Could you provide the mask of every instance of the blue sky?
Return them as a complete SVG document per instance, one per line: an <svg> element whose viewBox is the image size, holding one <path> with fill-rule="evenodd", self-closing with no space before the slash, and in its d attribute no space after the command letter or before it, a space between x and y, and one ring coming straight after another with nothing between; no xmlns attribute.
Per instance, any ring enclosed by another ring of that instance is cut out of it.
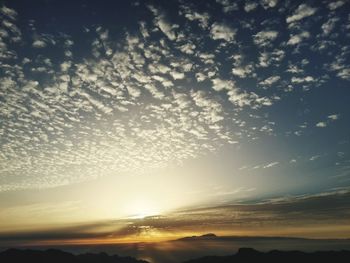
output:
<svg viewBox="0 0 350 263"><path fill-rule="evenodd" d="M350 54L350 4L346 1L282 1L274 0L244 1L214 0L207 1L3 1L0 11L0 175L0 206L11 210L14 218L25 205L26 214L49 207L73 205L76 212L71 218L63 217L62 222L83 220L85 210L99 216L86 219L98 219L138 215L149 215L163 211L168 202L171 209L200 205L220 205L235 202L257 202L271 198L335 193L347 191L350 181L350 110L349 106ZM150 208L145 211L113 208L109 213L108 202L115 202L117 207L127 206L128 201ZM102 198L92 206L88 190ZM138 194L148 200L146 204L129 196ZM1 221L9 220L4 211ZM103 211L97 209L102 202Z"/></svg>

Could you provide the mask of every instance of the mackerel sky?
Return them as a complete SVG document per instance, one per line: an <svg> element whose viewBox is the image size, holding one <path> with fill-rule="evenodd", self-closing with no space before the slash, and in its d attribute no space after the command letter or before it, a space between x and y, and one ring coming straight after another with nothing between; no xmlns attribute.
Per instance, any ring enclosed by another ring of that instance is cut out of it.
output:
<svg viewBox="0 0 350 263"><path fill-rule="evenodd" d="M196 184L222 202L248 197L252 199L282 195L313 194L347 188L350 184L350 88L350 3L344 0L334 1L281 1L275 0L239 1L20 1L1 1L0 16L0 189L3 195L15 191L26 191L78 185L82 183L113 178L114 182L130 177L154 179L153 174L162 173L169 188L181 172L189 176L183 180Z"/></svg>

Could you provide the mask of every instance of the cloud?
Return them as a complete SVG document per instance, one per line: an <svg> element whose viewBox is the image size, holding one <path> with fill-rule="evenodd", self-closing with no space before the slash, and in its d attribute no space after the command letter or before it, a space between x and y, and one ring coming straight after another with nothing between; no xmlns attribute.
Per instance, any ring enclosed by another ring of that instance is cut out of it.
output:
<svg viewBox="0 0 350 263"><path fill-rule="evenodd" d="M152 216L141 219L127 219L107 220L70 226L53 228L41 231L9 232L0 234L0 242L6 243L16 240L17 242L24 241L77 240L99 238L110 238L114 240L133 237L142 235L145 226L152 231L165 234L171 232L182 233L189 229L193 232L209 232L215 230L220 232L233 233L240 231L257 236L268 233L276 235L275 229L283 229L286 234L300 233L300 228L305 229L304 235L320 234L320 229L337 229L348 225L348 215L350 211L350 193L348 188L341 188L336 190L322 192L317 194L290 196L278 196L253 202L236 203L232 202L228 204L218 206L189 208L185 210L179 210L163 215ZM233 194L241 189L236 189L226 194ZM243 189L243 191L253 191L254 188Z"/></svg>
<svg viewBox="0 0 350 263"><path fill-rule="evenodd" d="M316 127L323 128L327 126L326 122L318 122L316 125Z"/></svg>
<svg viewBox="0 0 350 263"><path fill-rule="evenodd" d="M304 31L298 34L292 35L291 36L289 40L288 39L287 45L295 45L300 43L304 40L310 38L310 33L308 31Z"/></svg>
<svg viewBox="0 0 350 263"><path fill-rule="evenodd" d="M200 52L198 55L201 60L206 64L214 64L215 55L213 54Z"/></svg>
<svg viewBox="0 0 350 263"><path fill-rule="evenodd" d="M343 79L350 80L350 68L343 68L345 69L341 69L337 74L337 76Z"/></svg>
<svg viewBox="0 0 350 263"><path fill-rule="evenodd" d="M267 67L274 64L277 66L285 57L285 53L284 51L279 49L276 49L271 52L267 52L265 51L261 53L260 52L259 61L259 66L262 67Z"/></svg>
<svg viewBox="0 0 350 263"><path fill-rule="evenodd" d="M334 10L335 10L340 7L344 5L345 3L345 1L339 0L340 1L336 1L328 3L328 8L333 11Z"/></svg>
<svg viewBox="0 0 350 263"><path fill-rule="evenodd" d="M143 21L141 21L140 24L140 32L143 37L143 38L147 39L150 35L146 26L146 23Z"/></svg>
<svg viewBox="0 0 350 263"><path fill-rule="evenodd" d="M147 90L152 94L155 99L159 99L160 100L164 99L165 96L163 92L158 89L155 85L149 84L147 84L144 86L146 90Z"/></svg>
<svg viewBox="0 0 350 263"><path fill-rule="evenodd" d="M63 44L56 45L57 50L63 54L70 52L69 56L64 55L59 62L38 49L37 59L18 59L19 64L7 72L1 79L3 92L9 94L6 103L0 105L1 118L14 114L19 117L14 120L6 118L6 124L0 128L0 134L10 134L3 131L11 128L14 123L19 130L26 126L26 131L35 130L35 134L21 133L15 134L7 145L8 149L0 154L0 170L10 176L6 177L6 183L1 184L0 191L9 191L32 188L47 188L81 182L112 174L136 173L165 167L171 163L179 164L186 159L192 158L209 151L216 151L223 142L232 143L232 138L221 123L224 118L223 108L220 102L211 98L209 92L193 93L189 90L181 92L182 87L175 87L174 81L183 80L192 69L194 62L187 58L188 52L180 55L176 49L169 48L166 43L152 40L145 45L137 35L126 34L119 47L110 51L109 43L113 35L109 30L100 27L95 30L103 44L96 39L90 39L92 57L87 59L83 56L77 60L72 45L78 45L75 39L63 40L45 35L42 41L46 43L53 41ZM22 64L43 74L45 81L34 81L23 69ZM215 55L202 52L198 54L205 64L213 63ZM146 23L140 29L145 37L150 39L159 33L146 29ZM40 155L33 155L30 149L40 149ZM12 71L16 71L23 78L17 79ZM154 9L155 17L161 16L158 10ZM20 102L23 97L28 97L27 103ZM35 48L29 43L28 50ZM31 175L23 178L22 173ZM54 156L47 159L43 156ZM210 76L214 73L205 73ZM21 147L16 146L19 142Z"/></svg>
<svg viewBox="0 0 350 263"><path fill-rule="evenodd" d="M329 119L335 121L333 120L338 120L339 118L339 114L331 114L333 115L329 115L328 118Z"/></svg>
<svg viewBox="0 0 350 263"><path fill-rule="evenodd" d="M301 83L315 82L316 80L311 76L307 76L305 77L292 77L291 82L294 83L300 84Z"/></svg>
<svg viewBox="0 0 350 263"><path fill-rule="evenodd" d="M313 15L317 10L317 8L315 8L311 7L306 4L302 4L298 6L298 8L294 11L293 15L287 17L286 20L287 23L291 23L299 21L305 18Z"/></svg>
<svg viewBox="0 0 350 263"><path fill-rule="evenodd" d="M173 41L176 39L176 35L175 30L178 26L175 24L171 24L167 19L165 15L159 10L153 6L149 5L148 7L152 12L155 16L155 23L163 33L167 36L169 40Z"/></svg>
<svg viewBox="0 0 350 263"><path fill-rule="evenodd" d="M336 76L340 77L342 79L350 79L350 70L347 64L345 63L344 58L346 55L346 53L345 52L341 52L341 53L335 56L335 58L332 58L331 62L325 66L328 68L326 69L332 72L336 72Z"/></svg>
<svg viewBox="0 0 350 263"><path fill-rule="evenodd" d="M231 41L234 39L236 32L236 30L226 24L215 22L216 23L212 24L210 32L211 33L211 37L215 40L219 40L222 39L226 41Z"/></svg>
<svg viewBox="0 0 350 263"><path fill-rule="evenodd" d="M216 91L223 91L225 90L228 96L228 100L233 104L239 106L239 107L250 106L253 108L258 108L262 106L271 106L272 104L273 103L271 99L264 97L260 97L256 94L252 92L250 93L242 91L238 88L236 87L234 82L230 80L226 80L218 78L214 78L216 79L212 79L213 86L212 88Z"/></svg>
<svg viewBox="0 0 350 263"><path fill-rule="evenodd" d="M263 166L264 169L267 168L273 167L279 164L279 162L273 162L271 163L270 163L266 165Z"/></svg>
<svg viewBox="0 0 350 263"><path fill-rule="evenodd" d="M269 86L270 86L280 80L280 76L272 76L268 78L263 81L259 82L260 85Z"/></svg>
<svg viewBox="0 0 350 263"><path fill-rule="evenodd" d="M278 18L269 17L270 12L281 12L288 9L290 5L272 0L253 1L256 9L263 18L261 28L245 14L246 18L235 23L233 10L243 9L247 2L240 5L233 1L219 0L207 9L208 5L180 4L180 16L167 16L167 10L147 5L150 16L137 18L135 27L125 23L116 28L87 24L83 43L69 28L64 32L56 33L44 27L34 28L37 22L28 20L29 26L19 23L21 13L3 6L0 10L2 20L0 27L1 93L7 95L0 105L0 137L4 147L0 154L0 169L3 180L0 191L7 191L19 189L55 187L94 179L104 175L135 174L166 167L170 164L178 164L206 153L219 150L225 144L239 141L243 138L254 140L259 137L260 132L271 133L270 116L266 108L289 96L285 91L292 91L295 85L305 86L317 85L350 79L350 72L347 61L348 48L339 46L339 37L346 27L344 18L336 13L340 8L330 12L323 20L310 19L306 25L298 24L291 33L290 39L285 40L286 32L275 31ZM320 28L320 34L314 40L332 42L322 50L315 50L298 44L311 37L311 32L305 31L315 27ZM306 8L304 4L291 13L290 24L297 22L319 6ZM330 125L337 117L325 117L319 121ZM323 68L313 63L315 56L325 62ZM217 7L221 19L215 19L210 12Z"/></svg>
<svg viewBox="0 0 350 263"><path fill-rule="evenodd" d="M333 115L329 115L328 114L327 119L326 121L318 122L316 125L316 127L321 128L327 127L329 123L333 122L334 121L338 120L340 115L338 114L331 114Z"/></svg>
<svg viewBox="0 0 350 263"><path fill-rule="evenodd" d="M227 190L225 191L221 190L217 192L214 194L212 195L216 196L220 196L233 195L240 193L248 193L256 190L256 188L250 188L240 187L238 188L237 188L233 190Z"/></svg>
<svg viewBox="0 0 350 263"><path fill-rule="evenodd" d="M179 79L183 79L185 78L185 74L183 72L171 71L169 73L173 78L175 80Z"/></svg>
<svg viewBox="0 0 350 263"><path fill-rule="evenodd" d="M228 90L229 101L233 103L235 105L240 106L238 107L250 106L253 108L258 108L262 106L271 106L273 103L271 99L264 97L259 97L257 94L253 93L242 92L238 89L233 89L229 91Z"/></svg>
<svg viewBox="0 0 350 263"><path fill-rule="evenodd" d="M247 77L249 75L253 72L253 67L252 65L248 65L244 67L236 67L232 69L232 74L241 78Z"/></svg>
<svg viewBox="0 0 350 263"><path fill-rule="evenodd" d="M241 78L243 78L249 75L252 71L252 67L248 66L244 67L237 67L232 69L232 74Z"/></svg>
<svg viewBox="0 0 350 263"><path fill-rule="evenodd" d="M176 27L168 22L165 18L161 16L157 22L157 24L161 30L170 40L174 40L176 39L176 35L174 30Z"/></svg>
<svg viewBox="0 0 350 263"><path fill-rule="evenodd" d="M47 43L45 41L37 39L38 40L35 40L32 44L33 47L38 48L43 48L47 46Z"/></svg>
<svg viewBox="0 0 350 263"><path fill-rule="evenodd" d="M234 82L230 80L225 80L218 78L214 78L216 79L212 79L213 87L214 90L217 91L228 90L232 90L234 87Z"/></svg>
<svg viewBox="0 0 350 263"><path fill-rule="evenodd" d="M250 12L254 10L258 7L258 3L254 2L246 2L244 6L244 10L247 12Z"/></svg>
<svg viewBox="0 0 350 263"><path fill-rule="evenodd" d="M207 12L201 13L191 10L191 8L187 6L182 6L184 15L188 20L193 21L198 21L199 26L203 29L204 29L208 28L209 24L210 16Z"/></svg>
<svg viewBox="0 0 350 263"><path fill-rule="evenodd" d="M61 62L60 69L61 67L61 71L65 72L69 70L68 69L72 66L72 63L70 61L66 61L62 63Z"/></svg>
<svg viewBox="0 0 350 263"><path fill-rule="evenodd" d="M263 47L269 45L271 42L272 41L276 39L278 35L278 32L276 31L269 30L267 31L261 31L257 33L254 37L254 41L258 46L262 46Z"/></svg>
<svg viewBox="0 0 350 263"><path fill-rule="evenodd" d="M0 9L0 13L12 19L12 20L16 20L18 13L13 9L7 7L3 5Z"/></svg>
<svg viewBox="0 0 350 263"><path fill-rule="evenodd" d="M194 44L190 43L186 43L179 47L180 50L186 54L194 54L194 49L195 51L196 47Z"/></svg>
<svg viewBox="0 0 350 263"><path fill-rule="evenodd" d="M318 159L322 156L319 155L315 155L309 158L311 159L308 160L313 161Z"/></svg>
<svg viewBox="0 0 350 263"><path fill-rule="evenodd" d="M197 82L201 82L207 79L207 76L200 72L196 73L195 75Z"/></svg>
<svg viewBox="0 0 350 263"><path fill-rule="evenodd" d="M339 21L339 18L330 18L328 21L321 26L324 35L329 35L334 28L337 21Z"/></svg>
<svg viewBox="0 0 350 263"><path fill-rule="evenodd" d="M265 9L269 8L273 8L277 6L278 2L278 0L261 0L261 4Z"/></svg>
<svg viewBox="0 0 350 263"><path fill-rule="evenodd" d="M222 9L224 13L228 13L232 11L237 10L239 9L238 4L232 1L226 0L216 0L216 2L222 5Z"/></svg>

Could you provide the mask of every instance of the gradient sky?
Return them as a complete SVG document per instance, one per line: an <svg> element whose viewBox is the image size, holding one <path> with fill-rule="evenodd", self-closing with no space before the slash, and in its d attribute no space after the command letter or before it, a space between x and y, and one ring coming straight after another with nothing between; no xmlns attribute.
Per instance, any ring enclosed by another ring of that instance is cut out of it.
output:
<svg viewBox="0 0 350 263"><path fill-rule="evenodd" d="M284 1L278 0L238 1L223 0L203 1L57 1L53 0L23 1L1 1L0 21L0 241L72 240L111 239L116 241L126 239L143 240L200 233L207 231L230 235L283 235L317 237L350 237L350 89L350 3L345 0Z"/></svg>

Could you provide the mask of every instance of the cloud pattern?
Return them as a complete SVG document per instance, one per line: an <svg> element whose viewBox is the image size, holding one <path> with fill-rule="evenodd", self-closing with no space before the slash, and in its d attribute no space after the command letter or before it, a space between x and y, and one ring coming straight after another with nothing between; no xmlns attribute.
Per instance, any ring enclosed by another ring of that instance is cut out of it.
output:
<svg viewBox="0 0 350 263"><path fill-rule="evenodd" d="M40 31L33 20L25 21L27 27L23 26L20 12L5 6L1 7L0 48L0 191L52 187L90 180L100 176L142 172L179 164L186 160L217 150L224 145L238 143L243 139L252 140L262 134L274 134L273 124L268 117L267 110L292 95L300 88L305 92L323 84L334 78L344 81L350 80L350 70L348 65L350 46L337 44L337 39L344 35L349 38L350 19L341 12L350 6L344 1L331 2L327 5L314 3L294 5L290 3L274 0L239 3L222 0L210 3L204 7L181 1L177 3L178 10L175 16L159 4L134 2L133 8L144 8L151 19L144 17L136 18L137 29L117 31L104 25L81 25L83 40L70 32L51 32ZM322 57L325 62L320 74L316 74L311 62L312 56ZM335 113L315 125L322 128L337 120L339 115ZM244 12L248 16L232 23L229 19L236 12ZM265 13L263 21L252 18L257 11ZM213 12L219 12L226 19L217 19ZM289 58L294 54L303 57L295 61ZM277 162L267 164L264 168L275 166Z"/></svg>

